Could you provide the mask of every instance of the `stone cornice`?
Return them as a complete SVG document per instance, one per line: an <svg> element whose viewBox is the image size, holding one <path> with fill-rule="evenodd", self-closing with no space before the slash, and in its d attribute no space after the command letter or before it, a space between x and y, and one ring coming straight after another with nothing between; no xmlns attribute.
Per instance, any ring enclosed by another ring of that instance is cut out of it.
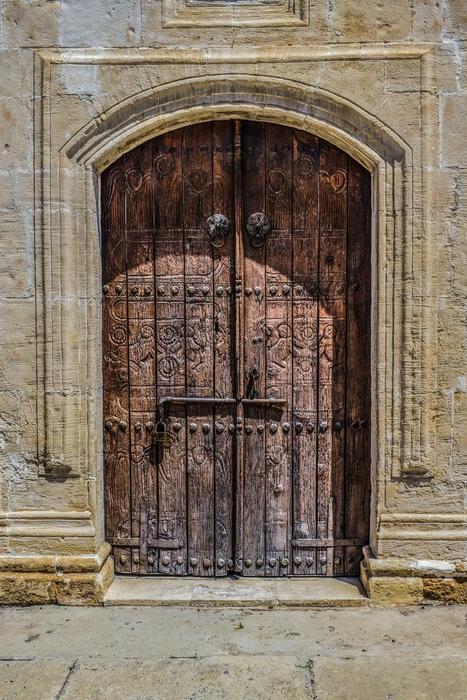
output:
<svg viewBox="0 0 467 700"><path fill-rule="evenodd" d="M384 513L380 515L378 536L380 540L404 540L467 541L467 514L411 513Z"/></svg>
<svg viewBox="0 0 467 700"><path fill-rule="evenodd" d="M150 64L242 64L307 62L311 61L388 60L418 59L430 52L434 45L429 43L402 43L392 44L379 43L375 44L351 44L296 46L260 46L198 49L171 48L113 49L78 48L74 49L38 49L37 52L43 61L52 64L107 64L112 65L123 64L127 65Z"/></svg>
<svg viewBox="0 0 467 700"><path fill-rule="evenodd" d="M30 511L0 512L0 537L11 537L15 536L28 537L61 537L65 536L82 537L95 537L95 529L92 523L92 514L88 511L77 512L73 511L43 511L35 510Z"/></svg>

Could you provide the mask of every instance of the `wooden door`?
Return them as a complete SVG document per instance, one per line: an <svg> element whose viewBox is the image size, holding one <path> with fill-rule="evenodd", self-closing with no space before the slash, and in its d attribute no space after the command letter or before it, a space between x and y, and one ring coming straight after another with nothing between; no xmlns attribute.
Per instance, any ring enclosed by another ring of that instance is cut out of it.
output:
<svg viewBox="0 0 467 700"><path fill-rule="evenodd" d="M368 541L369 501L370 291L369 174L337 148L309 134L273 124L223 121L196 125L158 137L127 153L102 175L104 389L104 432L106 535L112 545L117 572L208 576L235 573L257 576L304 575L337 575L357 573L362 546Z"/></svg>

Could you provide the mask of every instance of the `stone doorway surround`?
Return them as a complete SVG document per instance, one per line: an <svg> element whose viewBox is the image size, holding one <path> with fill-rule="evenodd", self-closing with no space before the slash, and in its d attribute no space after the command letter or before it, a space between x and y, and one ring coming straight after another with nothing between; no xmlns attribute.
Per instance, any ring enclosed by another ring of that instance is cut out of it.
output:
<svg viewBox="0 0 467 700"><path fill-rule="evenodd" d="M35 205L37 408L35 431L36 453L27 459L38 509L32 510L21 489L2 498L0 518L0 597L3 603L100 603L114 575L103 530L102 441L101 298L99 228L99 173L119 156L150 137L199 121L236 118L277 122L311 132L337 145L371 172L373 185L372 336L372 501L370 545L362 565L362 581L369 596L378 602L417 602L424 599L465 600L465 519L461 493L447 502L437 495L446 470L437 460L434 420L436 348L433 234L437 226L435 155L438 151L438 102L434 61L429 45L405 44L216 49L89 49L39 50L35 51L34 90Z"/></svg>

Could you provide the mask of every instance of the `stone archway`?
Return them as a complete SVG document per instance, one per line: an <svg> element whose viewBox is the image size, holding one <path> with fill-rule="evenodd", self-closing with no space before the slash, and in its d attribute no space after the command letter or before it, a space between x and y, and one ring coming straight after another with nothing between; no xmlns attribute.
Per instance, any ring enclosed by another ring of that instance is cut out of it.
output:
<svg viewBox="0 0 467 700"><path fill-rule="evenodd" d="M98 114L71 136L66 128L57 147L47 100L43 101L36 157L51 165L42 172L37 202L38 298L44 313L39 318L39 350L38 453L39 473L51 482L75 480L86 490L86 508L49 515L44 532L61 533L65 521L78 559L65 548L55 551L54 560L70 572L88 572L91 581L99 574L101 582L112 573L107 558L109 549L104 542L103 521L101 392L100 339L101 322L97 304L100 298L99 173L122 154L151 137L186 125L209 120L237 118L283 124L315 134L338 146L372 172L373 211L372 230L374 257L372 268L373 303L372 314L372 425L372 507L371 548L377 554L384 551L385 539L377 529L377 520L394 533L394 526L379 516L384 510L384 482L390 478L422 477L429 471L430 439L428 430L429 406L421 398L430 384L430 325L425 306L422 319L416 302L418 290L423 288L429 257L423 235L414 235L412 207L421 197L412 158L412 149L380 120L348 100L326 90L287 79L235 73L190 78L159 85L126 98ZM106 56L62 55L46 52L40 55L44 95L48 91L47 70L53 63L114 61ZM184 51L177 57L171 54L161 60L185 62ZM403 353L403 346L410 340L411 353ZM385 341L389 333L396 339L392 345ZM27 523L22 526L28 533L32 526Z"/></svg>
<svg viewBox="0 0 467 700"><path fill-rule="evenodd" d="M377 484L377 475L385 460L387 429L396 430L399 448L390 453L391 472L396 475L426 473L423 455L427 447L423 440L414 443L410 435L424 435L424 412L419 412L417 395L411 388L414 376L413 365L427 362L422 352L406 357L399 343L390 348L384 341L390 327L400 339L413 335L412 317L391 307L394 287L406 286L401 298L410 299L415 280L404 275L404 270L413 267L413 259L417 252L413 246L404 243L412 234L411 211L404 204L412 197L412 150L395 134L383 124L351 103L321 89L306 87L289 80L244 76L226 76L222 75L171 84L141 93L114 107L95 121L84 127L64 145L63 152L90 174L99 173L120 155L153 135L214 118L227 119L235 117L284 124L311 132L335 144L359 162L372 173L373 204L372 231L374 256L378 263L373 266L373 289L374 301L372 313L373 357L372 385L374 437L372 447L373 486ZM374 490L372 501L372 547L377 550L376 527L378 495ZM399 261L389 287L386 267L392 258L392 250ZM377 358L384 358L385 373L377 371ZM390 403L378 400L389 393L393 397ZM90 197L95 186L88 180Z"/></svg>

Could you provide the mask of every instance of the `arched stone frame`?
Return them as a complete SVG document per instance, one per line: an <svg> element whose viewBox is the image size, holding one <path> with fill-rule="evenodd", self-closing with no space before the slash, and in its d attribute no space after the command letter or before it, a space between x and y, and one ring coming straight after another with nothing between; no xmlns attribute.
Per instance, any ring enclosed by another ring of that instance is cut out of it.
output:
<svg viewBox="0 0 467 700"><path fill-rule="evenodd" d="M84 127L65 144L59 157L62 163L72 163L83 179L89 205L95 202L86 213L86 228L92 240L97 241L96 223L99 218L99 173L123 153L155 135L196 122L214 119L240 118L276 122L309 131L335 144L359 162L372 173L373 243L372 366L373 407L372 474L372 548L377 553L376 512L384 512L384 476L388 471L393 476L425 476L429 470L427 455L428 445L423 440L426 417L420 409L421 394L415 380L425 370L419 330L420 319L413 314L415 291L423 286L409 271L422 270L413 263L416 251L411 208L406 204L413 200L413 177L412 154L410 147L388 127L350 102L321 89L305 87L290 80L234 75L219 75L179 82L153 89L129 98ZM97 409L88 428L94 444L101 444L101 415ZM99 274L88 280L93 299L100 299ZM64 411L63 438L67 443L67 433L75 422L71 413ZM99 269L99 249L93 244L89 264L94 273ZM45 472L54 470L58 459L46 450ZM71 185L65 199L71 203L77 192L75 177L65 180ZM93 337L100 338L98 314L93 320ZM90 367L100 352L97 346L88 357ZM62 356L65 364L68 355L64 346ZM409 345L414 349L412 355L405 350Z"/></svg>
<svg viewBox="0 0 467 700"><path fill-rule="evenodd" d="M79 561L61 548L53 559L70 571L98 571L109 550L103 543L102 453L99 208L99 173L124 152L160 133L198 121L233 117L278 122L314 133L336 144L372 172L373 210L373 266L372 355L373 368L372 515L371 542L374 553L384 555L384 538L397 542L415 521L408 516L388 513L384 494L391 480L429 479L435 452L430 430L430 407L425 398L432 390L432 307L429 288L431 255L429 203L430 134L428 129L434 102L427 88L420 97L420 115L424 137L415 158L411 146L377 118L341 96L298 81L246 72L226 72L226 54L208 59L219 67L211 66L209 77L196 77L163 84L125 98L78 129L57 151L52 145L53 122L49 100L55 89L50 77L52 64L163 61L195 62L199 58L186 51L117 56L104 53L90 54L79 52L38 52L40 109L36 112L36 167L38 172L36 192L36 233L37 279L39 358L38 449L39 474L52 481L83 477L87 484L89 509L40 512L34 514L49 537L72 536ZM427 48L412 46L394 49L392 58L421 58L423 85L430 85ZM452 539L458 539L458 515L442 518L443 526L453 527ZM331 52L312 49L309 60L334 60ZM250 63L250 54L229 54L232 64ZM391 51L384 47L365 56L386 60ZM365 58L364 48L344 50L348 58ZM416 528L426 521L429 530L438 516L417 517ZM305 52L297 48L288 60L306 60ZM24 536L37 525L20 521ZM272 55L257 56L259 63L272 60Z"/></svg>

